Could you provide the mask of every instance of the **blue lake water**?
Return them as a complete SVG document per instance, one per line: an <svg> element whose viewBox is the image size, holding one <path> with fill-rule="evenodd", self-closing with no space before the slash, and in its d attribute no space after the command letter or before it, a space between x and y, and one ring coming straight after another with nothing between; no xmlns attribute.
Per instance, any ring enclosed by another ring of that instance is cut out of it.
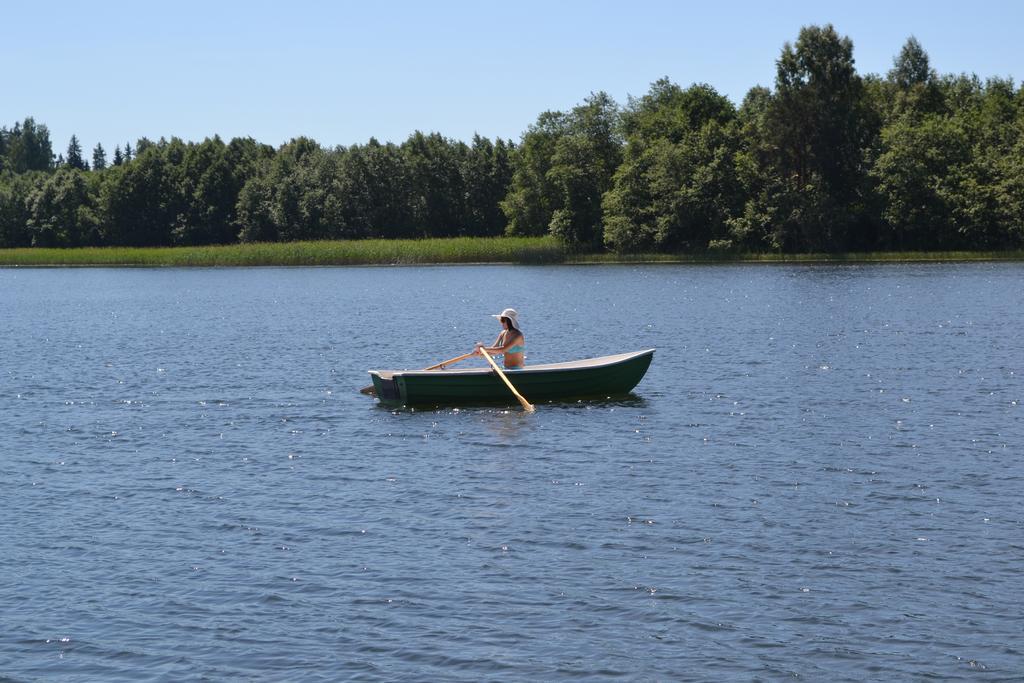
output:
<svg viewBox="0 0 1024 683"><path fill-rule="evenodd" d="M0 269L0 680L530 680L623 678L646 680L1019 680L1024 672L1024 328L1023 264L933 264L929 265L464 267L309 269ZM533 364L656 347L652 368L632 395L609 401L540 405L532 416L515 405L390 411L359 392L370 368L422 367L459 354L500 331L490 315L510 305L519 309Z"/></svg>

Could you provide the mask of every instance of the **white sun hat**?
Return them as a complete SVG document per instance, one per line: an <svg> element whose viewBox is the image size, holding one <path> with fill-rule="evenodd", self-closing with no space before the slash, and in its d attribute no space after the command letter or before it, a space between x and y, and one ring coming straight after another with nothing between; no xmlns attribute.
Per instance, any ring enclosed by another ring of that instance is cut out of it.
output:
<svg viewBox="0 0 1024 683"><path fill-rule="evenodd" d="M516 310L511 308L506 308L499 314L491 315L499 320L503 317L508 318L511 322L512 327L521 331L520 325L518 321L518 314Z"/></svg>

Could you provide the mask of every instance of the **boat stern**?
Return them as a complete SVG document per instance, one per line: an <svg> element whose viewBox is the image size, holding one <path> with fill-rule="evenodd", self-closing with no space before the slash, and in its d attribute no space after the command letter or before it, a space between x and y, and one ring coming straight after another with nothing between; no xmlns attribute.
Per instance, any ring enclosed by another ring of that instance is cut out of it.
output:
<svg viewBox="0 0 1024 683"><path fill-rule="evenodd" d="M399 405L404 402L399 381L389 372L371 370L369 373L371 377L376 395L382 403L393 405Z"/></svg>

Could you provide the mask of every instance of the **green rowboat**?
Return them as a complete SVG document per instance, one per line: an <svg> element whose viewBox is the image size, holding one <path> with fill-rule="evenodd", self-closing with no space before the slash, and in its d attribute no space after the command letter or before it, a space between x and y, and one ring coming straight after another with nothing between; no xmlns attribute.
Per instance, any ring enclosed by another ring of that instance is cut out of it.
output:
<svg viewBox="0 0 1024 683"><path fill-rule="evenodd" d="M649 367L655 349L568 362L535 365L515 370L506 370L505 375L522 395L530 402L566 400L580 398L602 398L627 394L640 382ZM492 368L397 371L369 370L376 395L384 405L448 405L472 403L507 402L515 400L512 394Z"/></svg>

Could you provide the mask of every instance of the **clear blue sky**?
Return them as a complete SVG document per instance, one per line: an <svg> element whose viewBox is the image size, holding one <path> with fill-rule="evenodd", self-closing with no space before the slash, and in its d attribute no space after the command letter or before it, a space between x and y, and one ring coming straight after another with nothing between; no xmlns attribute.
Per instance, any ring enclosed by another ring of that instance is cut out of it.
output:
<svg viewBox="0 0 1024 683"><path fill-rule="evenodd" d="M705 81L738 104L752 85L773 86L776 61L785 42L795 40L802 25L831 23L853 41L859 73L885 73L908 36L917 36L938 72L1024 78L1024 2L1017 0L958 2L943 0L721 2L653 0L581 1L573 0L348 2L281 1L49 2L4 3L0 47L0 125L11 126L28 115L49 126L55 152L64 152L71 134L77 134L88 157L97 141L111 154L115 145L144 136L200 140L211 135L248 136L275 146L302 134L329 146L366 142L369 137L400 142L417 129L468 141L474 134L517 139L543 110L568 110L593 91L604 90L621 103L646 92L651 82L665 75L682 86Z"/></svg>

